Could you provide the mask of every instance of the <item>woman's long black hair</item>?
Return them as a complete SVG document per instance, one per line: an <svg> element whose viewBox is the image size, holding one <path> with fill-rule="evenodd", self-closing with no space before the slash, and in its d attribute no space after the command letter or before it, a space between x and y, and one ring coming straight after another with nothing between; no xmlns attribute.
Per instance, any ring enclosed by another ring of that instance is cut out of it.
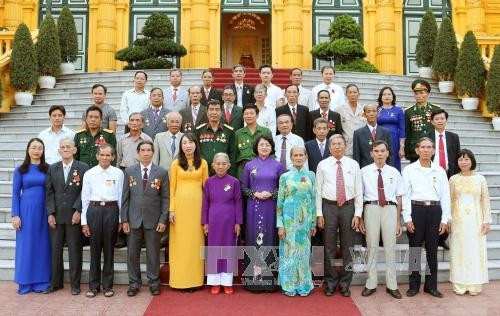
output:
<svg viewBox="0 0 500 316"><path fill-rule="evenodd" d="M40 163L38 167L41 172L46 173L47 173L49 165L45 162L45 146L43 142L40 138L33 138L31 139L30 139L27 145L25 154L25 158L23 162L20 166L19 169L20 173L26 173L28 170L29 166L31 163L31 159L29 155L29 148L33 142L37 141L37 142L41 143L43 147L43 151L40 159Z"/></svg>

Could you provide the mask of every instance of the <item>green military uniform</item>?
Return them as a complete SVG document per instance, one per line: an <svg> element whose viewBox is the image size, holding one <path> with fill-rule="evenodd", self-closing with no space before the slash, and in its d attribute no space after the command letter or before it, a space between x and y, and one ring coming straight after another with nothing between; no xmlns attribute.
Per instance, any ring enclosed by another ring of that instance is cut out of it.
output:
<svg viewBox="0 0 500 316"><path fill-rule="evenodd" d="M235 136L237 149L236 147L236 151L237 176L241 181L241 178L245 164L251 160L255 157L253 150L254 141L261 136L267 136L273 138L270 130L257 124L254 134L252 134L247 126L244 127L236 131Z"/></svg>
<svg viewBox="0 0 500 316"><path fill-rule="evenodd" d="M74 155L74 159L87 163L91 168L99 164L98 163L96 156L98 148L100 144L107 143L111 145L116 150L116 138L112 131L108 129L103 129L101 128L98 133L93 137L89 129L84 129L77 131L74 140L77 150L76 154ZM114 166L116 163L116 154L115 158L112 163Z"/></svg>
<svg viewBox="0 0 500 316"><path fill-rule="evenodd" d="M211 165L215 154L221 152L228 154L231 164L231 168L229 169L229 173L234 176L235 174L235 152L236 154L235 136L232 127L226 124L219 123L218 131L214 131L209 123L204 123L196 127L196 136L200 144L200 150L203 157L207 162L209 166L209 174L214 176L215 172Z"/></svg>
<svg viewBox="0 0 500 316"><path fill-rule="evenodd" d="M415 151L416 144L420 138L429 136L434 127L431 123L431 113L435 110L441 108L428 102L422 107L416 104L405 109L405 129L406 133L405 146L405 157L412 162L418 160L418 156Z"/></svg>

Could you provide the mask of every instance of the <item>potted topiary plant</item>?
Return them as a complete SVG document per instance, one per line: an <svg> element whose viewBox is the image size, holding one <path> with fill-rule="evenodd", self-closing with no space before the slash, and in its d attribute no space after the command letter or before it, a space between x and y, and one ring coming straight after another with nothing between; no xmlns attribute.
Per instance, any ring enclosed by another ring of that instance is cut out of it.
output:
<svg viewBox="0 0 500 316"><path fill-rule="evenodd" d="M432 78L432 69L431 67L433 59L434 53L434 47L438 31L435 17L432 11L428 10L421 20L416 46L416 62L419 69L419 76L425 78Z"/></svg>
<svg viewBox="0 0 500 316"><path fill-rule="evenodd" d="M67 74L71 74L75 72L75 67L74 63L77 59L78 51L78 41L76 27L72 14L70 10L66 4L62 10L60 15L57 21L57 27L58 31L61 60L60 70L63 75Z"/></svg>
<svg viewBox="0 0 500 316"><path fill-rule="evenodd" d="M473 31L467 31L460 48L455 75L455 84L458 95L462 97L462 104L464 109L469 110L477 110L479 102L478 96L482 93L485 85L485 73L484 64L481 55L480 49Z"/></svg>
<svg viewBox="0 0 500 316"><path fill-rule="evenodd" d="M42 22L39 31L38 40L35 46L36 53L38 64L38 68L40 76L38 82L40 88L46 88L50 89L54 88L56 81L55 77L58 73L61 61L59 46L59 42L56 25L54 20L49 13Z"/></svg>
<svg viewBox="0 0 500 316"><path fill-rule="evenodd" d="M454 87L453 78L454 80L455 69L457 64L458 50L456 37L450 17L444 17L439 29L434 48L434 54L432 66L435 75L439 82L439 88L440 92L447 93L453 92Z"/></svg>
<svg viewBox="0 0 500 316"><path fill-rule="evenodd" d="M32 92L36 88L37 80L37 63L35 50L29 29L26 24L21 23L18 27L15 33L9 68L10 68L10 79L12 86L16 89L15 100L17 105L31 105L33 98Z"/></svg>
<svg viewBox="0 0 500 316"><path fill-rule="evenodd" d="M493 113L492 123L495 130L500 130L500 44L495 46L494 54L491 61L487 79L486 88L486 97L487 107L489 112Z"/></svg>

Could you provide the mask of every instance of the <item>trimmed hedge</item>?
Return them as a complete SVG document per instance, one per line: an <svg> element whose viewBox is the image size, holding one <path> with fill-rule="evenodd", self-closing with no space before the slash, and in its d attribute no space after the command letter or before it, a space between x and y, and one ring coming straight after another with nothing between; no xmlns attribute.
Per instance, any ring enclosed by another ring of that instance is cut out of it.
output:
<svg viewBox="0 0 500 316"><path fill-rule="evenodd" d="M486 86L486 98L487 106L488 110L496 116L500 116L500 44L495 46L494 54L491 61Z"/></svg>
<svg viewBox="0 0 500 316"><path fill-rule="evenodd" d="M379 72L377 68L372 64L363 59L359 59L344 64L336 65L335 69L338 71L343 71L360 72L373 73L377 73Z"/></svg>
<svg viewBox="0 0 500 316"><path fill-rule="evenodd" d="M19 91L31 91L36 88L38 76L37 62L35 50L29 29L25 23L21 23L16 30L13 42L13 45L10 62L10 78L12 86Z"/></svg>
<svg viewBox="0 0 500 316"><path fill-rule="evenodd" d="M77 60L78 48L78 41L76 27L73 16L70 10L66 4L62 10L60 15L57 21L57 26L59 38L60 53L62 62L72 63Z"/></svg>
<svg viewBox="0 0 500 316"><path fill-rule="evenodd" d="M473 31L468 31L465 36L459 51L459 55L455 75L455 84L458 94L467 97L478 97L482 92L485 86L485 74L484 63L482 59L480 49Z"/></svg>
<svg viewBox="0 0 500 316"><path fill-rule="evenodd" d="M41 24L38 37L38 41L35 45L39 74L42 76L57 76L61 62L60 49L57 30L54 19L49 13L44 19Z"/></svg>
<svg viewBox="0 0 500 316"><path fill-rule="evenodd" d="M458 51L457 42L451 19L448 17L444 17L439 29L434 48L434 54L432 66L434 74L439 81L450 81L454 79L456 64L457 66Z"/></svg>
<svg viewBox="0 0 500 316"><path fill-rule="evenodd" d="M438 31L435 17L432 11L428 10L422 19L419 30L418 37L416 45L416 62L418 67L429 67L432 65L434 53L434 47Z"/></svg>

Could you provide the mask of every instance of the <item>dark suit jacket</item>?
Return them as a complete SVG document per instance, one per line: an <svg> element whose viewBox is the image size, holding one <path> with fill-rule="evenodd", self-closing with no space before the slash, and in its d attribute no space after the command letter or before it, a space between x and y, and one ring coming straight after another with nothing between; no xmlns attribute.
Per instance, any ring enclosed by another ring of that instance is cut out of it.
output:
<svg viewBox="0 0 500 316"><path fill-rule="evenodd" d="M81 195L82 184L84 174L90 167L86 164L73 159L73 161L66 183L64 180L64 175L62 162L58 162L51 165L48 170L46 178L46 205L47 215L53 214L55 216L57 224L71 224L74 211L81 212L82 208Z"/></svg>
<svg viewBox="0 0 500 316"><path fill-rule="evenodd" d="M142 111L141 114L144 119L144 123L143 132L149 136L154 140L156 134L167 131L167 119L166 117L169 112L171 112L166 106L162 106L159 116L156 122L154 120L154 112L151 107L147 108L147 109Z"/></svg>
<svg viewBox="0 0 500 316"><path fill-rule="evenodd" d="M234 128L234 132L238 130L244 126L243 121L242 107L241 109L238 105L233 105L231 113L230 121L228 123L226 120L224 105L221 106L222 110L222 115L221 120L222 122L227 124Z"/></svg>
<svg viewBox="0 0 500 316"><path fill-rule="evenodd" d="M181 132L190 132L188 131L194 132L196 127L197 126L203 123L207 123L208 121L207 113L206 111L206 107L202 106L199 107L197 118L196 122L193 122L192 110L192 106L188 106L188 107L180 111L179 112L182 118L182 121Z"/></svg>
<svg viewBox="0 0 500 316"><path fill-rule="evenodd" d="M124 181L122 193L122 203L120 213L122 222L129 222L132 229L139 229L142 224L145 229L156 229L158 223L167 224L167 220L169 207L169 180L167 170L152 163L148 176L148 181L145 189L143 189L141 164L136 164L124 170ZM158 185L155 185L155 180Z"/></svg>
<svg viewBox="0 0 500 316"><path fill-rule="evenodd" d="M321 156L320 148L319 147L316 139L312 139L312 140L306 142L305 145L308 157L308 162L309 170L314 171L312 172L316 173L317 167L320 161L329 157L330 155L329 149L328 146L328 141L325 141L325 145L324 152L323 156Z"/></svg>
<svg viewBox="0 0 500 316"><path fill-rule="evenodd" d="M459 172L458 166L456 162L460 149L460 142L458 134L451 132L445 130L446 145L446 149L448 158L448 167L447 174L448 178L449 178ZM435 128L430 132L429 136L433 142L435 139ZM435 145L435 151L439 150L439 145L437 142ZM434 159L434 157L431 158Z"/></svg>
<svg viewBox="0 0 500 316"><path fill-rule="evenodd" d="M374 162L370 155L371 145L373 141L371 133L369 127L365 126L354 131L353 140L353 159L357 161L361 168L370 164ZM381 126L377 125L376 130L376 140L384 140L389 146L389 157L386 163L394 167L394 154L392 144L392 136L390 130Z"/></svg>
<svg viewBox="0 0 500 316"><path fill-rule="evenodd" d="M242 106L246 105L246 104L250 103L254 104L255 103L254 92L254 86L243 83L243 89ZM236 87L236 86L233 81L233 83L230 86L233 88L236 93L238 93ZM236 105L237 103L237 98L236 96L235 103Z"/></svg>
<svg viewBox="0 0 500 316"><path fill-rule="evenodd" d="M296 115L297 117L296 121L293 120L293 117L288 104L284 104L286 105L276 108L276 118L283 114L287 114L292 116L292 124L293 122L292 133L293 133L303 138L304 141L307 141L311 139L312 132L312 128L310 116L308 107L301 105L296 105L297 111ZM275 132L278 134L278 131Z"/></svg>
<svg viewBox="0 0 500 316"><path fill-rule="evenodd" d="M222 91L217 89L213 87L210 89L208 97L205 95L205 91L203 86L200 86L202 97L200 102L203 106L207 106L208 101L212 100L213 99L219 101L220 104L223 104L222 95Z"/></svg>
<svg viewBox="0 0 500 316"><path fill-rule="evenodd" d="M340 114L329 109L327 118L329 131L327 137L328 140L332 135L337 134L343 134L343 131ZM321 114L320 109L315 109L317 110L310 111L311 123L311 128L315 127L314 126L314 122L317 118L321 118Z"/></svg>

